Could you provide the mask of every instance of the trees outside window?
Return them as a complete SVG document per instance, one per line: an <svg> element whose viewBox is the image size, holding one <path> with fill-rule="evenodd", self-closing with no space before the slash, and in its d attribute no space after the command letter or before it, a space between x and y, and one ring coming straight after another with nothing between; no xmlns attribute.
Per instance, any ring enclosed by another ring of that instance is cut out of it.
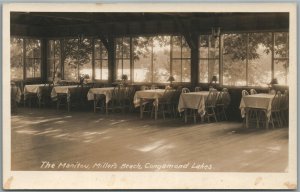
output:
<svg viewBox="0 0 300 192"><path fill-rule="evenodd" d="M31 78L40 78L41 76L41 41L38 39L26 39L22 38L12 37L11 40L11 74L11 79L17 80L21 80Z"/></svg>
<svg viewBox="0 0 300 192"><path fill-rule="evenodd" d="M247 34L225 34L223 37L224 44L223 51L223 83L224 85L235 86L246 86L246 76L247 60L246 62L247 56Z"/></svg>
<svg viewBox="0 0 300 192"><path fill-rule="evenodd" d="M24 78L23 75L23 68L24 64L23 57L23 41L25 41L21 38L12 37L11 39L10 48L10 52L11 56L10 60L11 72L11 79L16 80L21 80Z"/></svg>
<svg viewBox="0 0 300 192"><path fill-rule="evenodd" d="M64 39L63 42L63 52L62 56L63 56L62 60L64 61L64 79L69 80L79 80L80 75L87 74L91 77L92 77L92 52L93 48L92 44L91 39L87 38L75 38L71 39Z"/></svg>
<svg viewBox="0 0 300 192"><path fill-rule="evenodd" d="M95 67L95 79L98 80L108 80L108 54L107 50L104 45L101 41L100 39L95 39L94 48Z"/></svg>
<svg viewBox="0 0 300 192"><path fill-rule="evenodd" d="M279 84L288 84L288 77L289 71L288 73L289 65L289 37L288 33L284 32L279 33L278 31L278 33L274 33L274 42L275 40L274 47L274 78L277 78Z"/></svg>
<svg viewBox="0 0 300 192"><path fill-rule="evenodd" d="M288 80L288 65L289 61L288 56L288 32L260 32L256 33L230 33L221 35L223 47L218 44L218 40L212 42L212 37L209 35L200 35L199 42L199 83L208 83L213 75L219 75L219 66L222 66L222 75L223 85L234 86L257 86L266 87L272 78L277 78L280 84L287 84ZM218 54L220 48L222 48L222 65L218 62L220 58Z"/></svg>
<svg viewBox="0 0 300 192"><path fill-rule="evenodd" d="M171 57L172 76L174 77L176 83L177 82L190 82L191 80L191 50L188 45L183 36L172 36L171 39L171 48L172 52Z"/></svg>
<svg viewBox="0 0 300 192"><path fill-rule="evenodd" d="M61 72L61 62L60 64L61 58L61 53L60 40L49 40L48 43L47 64L48 62L48 80L53 81L56 77L61 76L57 74L60 74Z"/></svg>
<svg viewBox="0 0 300 192"><path fill-rule="evenodd" d="M220 59L219 52L220 47L219 44L219 37L214 37L211 35L200 35L199 42L199 82L202 83L209 83L211 80L213 76L217 76L218 81L216 82L219 82L219 63Z"/></svg>
<svg viewBox="0 0 300 192"><path fill-rule="evenodd" d="M123 37L125 38L117 38L116 41L116 54L115 58L116 66L116 73L117 77L116 79L120 80L122 79L122 75L127 75L128 79L129 80L130 80L131 70L130 60L131 58L131 47L130 49L131 38L127 37Z"/></svg>

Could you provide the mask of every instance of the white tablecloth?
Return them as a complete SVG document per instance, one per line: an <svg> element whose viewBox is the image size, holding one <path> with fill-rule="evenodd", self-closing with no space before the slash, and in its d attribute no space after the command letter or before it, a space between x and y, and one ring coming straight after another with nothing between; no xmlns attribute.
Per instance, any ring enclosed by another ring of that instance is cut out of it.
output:
<svg viewBox="0 0 300 192"><path fill-rule="evenodd" d="M165 91L165 89L156 89L152 90L141 90L136 92L134 96L134 102L133 100L135 107L141 106L140 105L140 99L154 99L156 104L157 102L157 100L164 95Z"/></svg>
<svg viewBox="0 0 300 192"><path fill-rule="evenodd" d="M271 113L272 101L274 97L274 95L272 94L268 94L260 93L262 94L258 94L243 96L240 103L240 108L242 117L245 117L245 108L249 108L262 109L267 111L267 117L270 118Z"/></svg>
<svg viewBox="0 0 300 192"><path fill-rule="evenodd" d="M60 93L65 94L67 95L67 99L68 103L70 101L70 97L72 93L77 92L75 91L80 89L81 88L77 86L79 85L72 85L70 86L57 86L53 87L52 91L51 92L51 96L52 100L57 100L57 94Z"/></svg>
<svg viewBox="0 0 300 192"><path fill-rule="evenodd" d="M24 99L26 99L26 96L31 93L32 93L36 94L39 99L41 99L42 93L43 88L49 85L47 84L35 84L31 85L25 85L24 90Z"/></svg>
<svg viewBox="0 0 300 192"><path fill-rule="evenodd" d="M88 101L89 100L94 100L96 96L97 97L101 95L105 95L106 99L106 103L107 103L111 100L113 89L114 91L114 87L105 87L103 88L93 88L89 89L87 96Z"/></svg>
<svg viewBox="0 0 300 192"><path fill-rule="evenodd" d="M178 107L178 111L181 112L185 110L186 109L197 109L199 114L202 115L206 114L205 113L205 101L209 94L209 91L201 91L199 92L195 92L183 93L180 95Z"/></svg>

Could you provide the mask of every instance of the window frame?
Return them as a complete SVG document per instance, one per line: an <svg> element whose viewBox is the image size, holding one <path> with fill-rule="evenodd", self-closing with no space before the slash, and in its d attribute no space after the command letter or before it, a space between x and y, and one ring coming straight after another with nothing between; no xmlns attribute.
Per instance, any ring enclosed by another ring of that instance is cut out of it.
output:
<svg viewBox="0 0 300 192"><path fill-rule="evenodd" d="M249 59L247 55L246 62L246 85L244 86L239 86L227 85L223 83L223 67L224 65L223 56L224 34L247 34L247 43L246 48L247 54L248 56L249 42L249 34L258 33L271 33L272 37L272 41L271 54L272 55L271 60L271 77L273 80L275 73L274 67L275 63L275 60L284 60L288 62L289 65L289 48L290 48L289 44L290 38L289 31L252 31L242 32L238 31L240 32L225 32L220 34L219 39L219 78L217 83L219 86L236 88L241 87L246 88L244 87L255 88L267 88L255 85L249 85L248 70L249 72L248 65L248 61ZM275 33L287 33L288 35L287 41L288 45L288 57L284 57L280 58L278 57L274 57L275 35ZM202 85L206 85L210 83L210 82L204 83L206 82L200 82L200 64L201 66L200 62L201 60L205 60L205 58L201 58L199 54L198 60L198 67L199 65L198 74L198 84ZM288 73L288 68L285 73L285 84L281 84L283 85L287 85ZM203 35L211 35L209 34L199 34L198 37L198 43L200 40L200 36ZM200 45L199 44L198 51L198 55L200 49Z"/></svg>

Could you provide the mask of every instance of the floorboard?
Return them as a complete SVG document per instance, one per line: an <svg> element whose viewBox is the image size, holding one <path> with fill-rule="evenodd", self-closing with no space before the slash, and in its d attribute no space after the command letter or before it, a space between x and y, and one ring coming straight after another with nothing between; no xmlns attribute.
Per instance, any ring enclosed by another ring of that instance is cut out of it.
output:
<svg viewBox="0 0 300 192"><path fill-rule="evenodd" d="M288 128L279 128L267 130L261 129L245 129L240 122L198 123L194 124L192 120L187 124L181 119L159 119L155 121L149 117L141 120L138 113L129 113L125 114L117 113L108 115L84 111L75 111L67 112L63 110L19 108L17 114L12 115L12 133L11 162L12 170L41 170L48 171L59 170L70 171L77 170L100 171L187 171L240 172L283 172L287 170L288 164ZM88 165L80 168L57 166L61 163ZM54 168L41 167L42 163L46 161L55 164ZM159 166L146 168L145 165L173 165L173 167L159 168ZM123 164L138 165L131 168L122 168ZM187 165L187 168L175 167L175 165ZM104 167L110 164L110 168Z"/></svg>

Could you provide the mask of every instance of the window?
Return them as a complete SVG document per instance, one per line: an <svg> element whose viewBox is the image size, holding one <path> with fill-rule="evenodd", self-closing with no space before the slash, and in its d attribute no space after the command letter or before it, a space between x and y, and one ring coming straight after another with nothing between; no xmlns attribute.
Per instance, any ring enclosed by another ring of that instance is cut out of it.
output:
<svg viewBox="0 0 300 192"><path fill-rule="evenodd" d="M271 49L272 45L272 33L250 33L248 37L249 38L248 43L248 58L247 63L248 61L247 85L252 86L257 86L266 87L268 83L270 83L272 72L271 66L272 64L272 53Z"/></svg>
<svg viewBox="0 0 300 192"><path fill-rule="evenodd" d="M131 54L130 45L130 38L126 38L128 37L124 38L117 38L116 41L116 54L115 58L116 58L115 62L116 62L117 75L117 79L122 79L122 75L127 75L129 81L130 79L130 52Z"/></svg>
<svg viewBox="0 0 300 192"><path fill-rule="evenodd" d="M223 83L224 85L235 86L246 86L246 70L247 64L246 66L247 60L246 62L247 56L247 34L225 34L223 37L224 42L223 53Z"/></svg>
<svg viewBox="0 0 300 192"><path fill-rule="evenodd" d="M17 38L13 37L12 39L11 37L10 51L11 57L10 62L11 60L11 79L16 80L24 79L23 78L23 65L24 67L23 58L23 39L21 38Z"/></svg>
<svg viewBox="0 0 300 192"><path fill-rule="evenodd" d="M219 52L219 37L214 37L210 35L201 35L199 39L199 82L204 83L209 83L211 80L213 76L217 76L218 81L217 82L219 81L219 59L220 61Z"/></svg>
<svg viewBox="0 0 300 192"><path fill-rule="evenodd" d="M289 58L289 40L288 42L289 37L288 33L284 32L285 33L274 33L274 78L277 78L279 84L288 84L288 78Z"/></svg>
<svg viewBox="0 0 300 192"><path fill-rule="evenodd" d="M88 74L91 78L92 74L92 51L93 47L92 46L91 39L85 38L77 38L75 39L68 39L64 40L64 55L63 59L64 63L64 79L69 80L78 80L80 75L84 74Z"/></svg>
<svg viewBox="0 0 300 192"><path fill-rule="evenodd" d="M95 65L95 79L100 80L108 80L108 54L107 50L103 44L100 39L95 39L94 51Z"/></svg>
<svg viewBox="0 0 300 192"><path fill-rule="evenodd" d="M37 39L25 39L25 62L26 74L26 78L36 78L41 77L41 41Z"/></svg>
<svg viewBox="0 0 300 192"><path fill-rule="evenodd" d="M191 80L191 51L187 43L184 38L185 37L179 36L172 36L171 39L171 48L172 52L171 57L171 65L172 69L171 73L175 80L175 82L190 82Z"/></svg>
<svg viewBox="0 0 300 192"><path fill-rule="evenodd" d="M61 70L60 57L61 53L60 44L60 40L49 40L48 43L48 52L47 56L48 70L48 79L51 81L55 79L55 77L60 77Z"/></svg>
<svg viewBox="0 0 300 192"><path fill-rule="evenodd" d="M135 82L148 82L148 83L152 82L152 61L153 57L152 50L152 44L153 42L151 37L138 37L132 39L133 49L134 72L134 73L133 77Z"/></svg>

